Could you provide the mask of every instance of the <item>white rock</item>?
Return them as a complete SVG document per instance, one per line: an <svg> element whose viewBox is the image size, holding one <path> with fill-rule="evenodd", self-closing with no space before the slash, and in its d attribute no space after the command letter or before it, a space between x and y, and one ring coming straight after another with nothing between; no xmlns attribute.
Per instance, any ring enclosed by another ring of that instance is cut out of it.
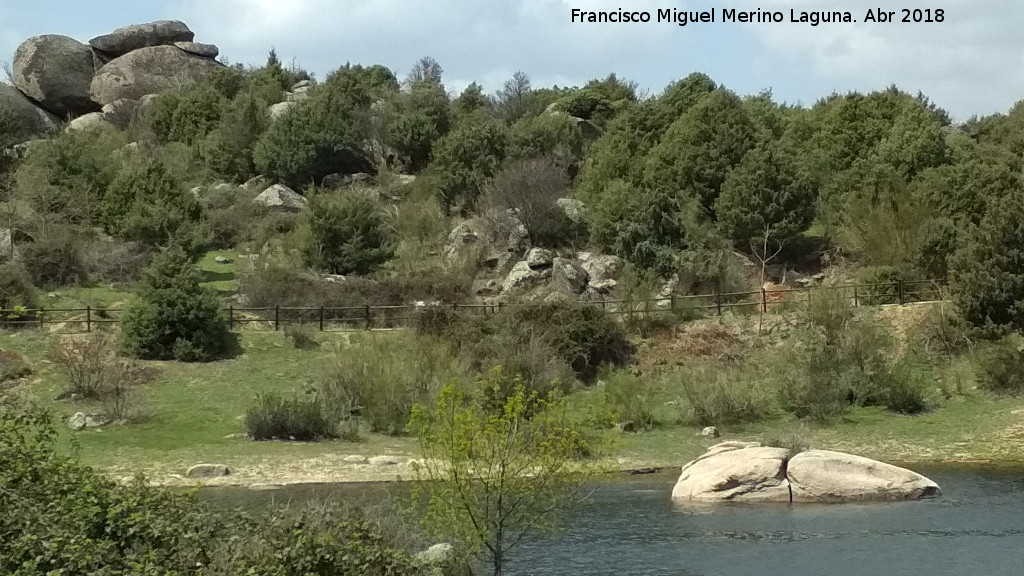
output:
<svg viewBox="0 0 1024 576"><path fill-rule="evenodd" d="M551 266L554 259L554 253L550 250L539 248L534 248L527 253L526 260L527 265L533 268L542 268Z"/></svg>
<svg viewBox="0 0 1024 576"><path fill-rule="evenodd" d="M588 282L588 276L586 272L579 264L572 260L563 258L555 258L552 262L552 280L554 288L568 294L579 294L583 292L587 286Z"/></svg>
<svg viewBox="0 0 1024 576"><path fill-rule="evenodd" d="M268 113L271 120L277 119L285 114L299 103L292 101L286 101L271 105L268 109Z"/></svg>
<svg viewBox="0 0 1024 576"><path fill-rule="evenodd" d="M676 501L692 501L715 502L734 500L772 502L790 502L789 483L785 475L785 465L790 453L786 449L757 446L737 449L726 448L700 458L686 465L672 492L672 499Z"/></svg>
<svg viewBox="0 0 1024 576"><path fill-rule="evenodd" d="M502 284L502 292L507 293L518 290L528 290L545 282L550 276L552 270L536 270L530 267L526 261L519 261L512 269Z"/></svg>
<svg viewBox="0 0 1024 576"><path fill-rule="evenodd" d="M229 475L231 472L228 466L220 464L198 464L189 468L186 473L186 478L217 478Z"/></svg>
<svg viewBox="0 0 1024 576"><path fill-rule="evenodd" d="M429 564L438 564L450 561L454 555L454 547L450 544L446 543L442 543L431 546L428 550L420 552L415 555L415 559L421 562Z"/></svg>
<svg viewBox="0 0 1024 576"><path fill-rule="evenodd" d="M402 463L403 459L392 456L377 456L367 459L370 465L382 467L387 466L396 466Z"/></svg>
<svg viewBox="0 0 1024 576"><path fill-rule="evenodd" d="M706 427L701 431L701 436L706 437L718 438L720 435L719 430L713 426Z"/></svg>
<svg viewBox="0 0 1024 576"><path fill-rule="evenodd" d="M111 125L106 119L102 112L93 112L76 118L69 123L66 129L68 132L75 131L80 131L97 130Z"/></svg>
<svg viewBox="0 0 1024 576"><path fill-rule="evenodd" d="M306 207L307 201L305 198L286 186L280 184L276 184L268 188L252 201L264 206L274 211L291 212L297 212Z"/></svg>
<svg viewBox="0 0 1024 576"><path fill-rule="evenodd" d="M582 253L580 258L584 271L588 272L590 285L596 289L597 286L609 280L617 280L622 270L624 263L620 257L608 255L599 255L587 254L587 258L583 258Z"/></svg>
<svg viewBox="0 0 1024 576"><path fill-rule="evenodd" d="M343 461L350 464L365 464L369 461L366 456L356 455L351 455L344 458Z"/></svg>
<svg viewBox="0 0 1024 576"><path fill-rule="evenodd" d="M863 457L843 453L821 450L810 450L798 454L789 461L787 473L792 489L793 502L839 502L893 500L913 500L940 495L939 485L929 479L915 472Z"/></svg>

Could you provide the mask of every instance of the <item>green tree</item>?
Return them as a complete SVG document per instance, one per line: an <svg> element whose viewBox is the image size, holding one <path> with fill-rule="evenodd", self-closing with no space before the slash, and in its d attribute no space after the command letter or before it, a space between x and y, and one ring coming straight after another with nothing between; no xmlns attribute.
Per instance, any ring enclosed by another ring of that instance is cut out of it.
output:
<svg viewBox="0 0 1024 576"><path fill-rule="evenodd" d="M103 201L105 230L127 240L136 241L151 247L160 247L176 242L194 254L202 249L205 241L200 224L202 208L197 199L174 178L160 162L151 160L138 167L130 167L122 171L108 188Z"/></svg>
<svg viewBox="0 0 1024 576"><path fill-rule="evenodd" d="M309 231L303 250L305 261L310 267L336 274L367 274L377 269L395 254L395 242L392 231L383 213L374 201L363 195L353 194L337 198L322 195L314 196L310 202Z"/></svg>
<svg viewBox="0 0 1024 576"><path fill-rule="evenodd" d="M389 127L390 136L389 141L404 158L409 169L416 171L423 169L429 161L436 141L450 130L450 104L443 86L430 80L423 80L409 85L408 91L400 96L398 105L399 111Z"/></svg>
<svg viewBox="0 0 1024 576"><path fill-rule="evenodd" d="M543 157L551 158L561 165L567 167L579 166L584 156L584 143L583 136L575 120L566 114L542 114L538 116L525 118L515 123L509 130L509 157L523 159Z"/></svg>
<svg viewBox="0 0 1024 576"><path fill-rule="evenodd" d="M483 553L491 565L495 576L500 576L509 557L528 535L556 530L570 513L584 501L583 487L592 474L592 467L576 458L583 441L579 430L566 415L565 403L555 397L544 398L528 395L520 382L497 412L489 412L463 395L456 384L449 384L442 390L436 406L415 408L411 426L417 435L423 458L416 470L415 500L423 508L424 528L431 534L450 539L472 553ZM502 372L498 369L477 383L479 390L501 385Z"/></svg>
<svg viewBox="0 0 1024 576"><path fill-rule="evenodd" d="M682 197L695 198L711 215L724 182L729 173L742 159L754 142L754 130L740 99L733 93L717 89L693 106L669 128L657 146L651 151L646 165L645 180L651 186L663 187Z"/></svg>
<svg viewBox="0 0 1024 576"><path fill-rule="evenodd" d="M222 310L220 301L215 292L201 285L201 276L193 262L179 246L172 246L159 254L143 274L136 297L126 310L121 323L121 348L128 355L135 358L157 360L206 361L222 357L233 350L235 339L229 331L227 319Z"/></svg>
<svg viewBox="0 0 1024 576"><path fill-rule="evenodd" d="M372 100L372 89L363 70L349 67L338 70L313 92L309 100L273 122L256 143L254 150L254 161L259 172L297 189L319 181L333 173L347 174L372 171L371 161L362 147L369 128L365 123Z"/></svg>
<svg viewBox="0 0 1024 576"><path fill-rule="evenodd" d="M453 103L453 111L456 116L463 117L490 106L490 101L479 84L473 82L463 90L459 97Z"/></svg>
<svg viewBox="0 0 1024 576"><path fill-rule="evenodd" d="M1020 331L1024 329L1024 229L1020 225L1020 214L1024 213L1024 192L1015 190L1005 196L993 199L983 221L968 231L959 249L950 260L949 268L951 289L964 319L977 327L999 331L1008 329Z"/></svg>
<svg viewBox="0 0 1024 576"><path fill-rule="evenodd" d="M794 158L776 145L751 150L725 180L716 205L719 226L725 235L745 247L766 238L773 243L784 243L805 230L813 219L817 192L810 178L801 171Z"/></svg>
<svg viewBox="0 0 1024 576"><path fill-rule="evenodd" d="M200 147L200 152L207 167L213 172L227 179L241 182L250 178L256 174L253 152L257 141L269 123L264 104L252 91L238 93L221 119L219 127L208 135Z"/></svg>
<svg viewBox="0 0 1024 576"><path fill-rule="evenodd" d="M605 247L617 255L643 269L664 277L670 276L679 268L683 252L689 248L689 231L697 226L695 213L699 212L693 200L682 200L670 190L663 187L650 190L637 190L623 183L613 192L618 199L615 212L619 215L609 217L608 211L602 210L599 217L603 220L604 228L597 231L597 237L605 242Z"/></svg>
<svg viewBox="0 0 1024 576"><path fill-rule="evenodd" d="M506 156L509 142L508 130L500 123L477 117L472 117L457 125L454 130L438 141L435 147L433 167L438 176L438 192L440 204L448 211L457 203L467 210L473 206L487 181L497 172Z"/></svg>

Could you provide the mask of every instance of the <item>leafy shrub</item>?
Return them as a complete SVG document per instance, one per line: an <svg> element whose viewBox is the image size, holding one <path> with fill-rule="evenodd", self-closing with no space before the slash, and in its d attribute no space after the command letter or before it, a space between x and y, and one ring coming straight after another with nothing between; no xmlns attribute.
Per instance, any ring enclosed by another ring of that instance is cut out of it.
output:
<svg viewBox="0 0 1024 576"><path fill-rule="evenodd" d="M808 418L821 422L828 422L849 411L851 385L848 380L850 374L842 368L842 362L835 349L821 349L799 351L790 356L787 362L791 369L777 375L779 400L784 409L799 418Z"/></svg>
<svg viewBox="0 0 1024 576"><path fill-rule="evenodd" d="M463 321L463 317L455 310L447 306L439 305L427 305L416 312L414 327L417 333L432 336L442 336L448 333L456 323Z"/></svg>
<svg viewBox="0 0 1024 576"><path fill-rule="evenodd" d="M446 211L457 205L467 210L475 204L486 183L499 169L506 156L509 136L505 127L501 123L474 116L462 122L435 144L433 167L438 179L438 200Z"/></svg>
<svg viewBox="0 0 1024 576"><path fill-rule="evenodd" d="M615 424L622 427L624 431L635 432L652 430L656 424L654 412L654 386L650 379L636 376L626 372L619 371L608 374L604 388L605 403L612 413L613 419Z"/></svg>
<svg viewBox="0 0 1024 576"><path fill-rule="evenodd" d="M227 321L216 294L200 285L201 277L194 265L180 248L172 247L161 253L144 273L136 298L127 308L121 324L121 347L128 356L144 359L166 360L173 359L189 362L212 360L231 352L235 346L235 337L229 332Z"/></svg>
<svg viewBox="0 0 1024 576"><path fill-rule="evenodd" d="M395 248L393 235L380 209L374 201L363 195L355 194L335 199L325 195L318 195L310 202L308 238L303 249L304 258L309 266L336 274L366 274L373 271L393 256Z"/></svg>
<svg viewBox="0 0 1024 576"><path fill-rule="evenodd" d="M82 254L81 237L71 230L64 228L56 228L40 240L21 246L22 261L33 282L38 286L49 289L83 283L88 279L87 271Z"/></svg>
<svg viewBox="0 0 1024 576"><path fill-rule="evenodd" d="M1016 395L1024 393L1024 354L1017 343L1008 337L998 341L989 343L978 350L976 357L979 383L981 387L999 394Z"/></svg>
<svg viewBox="0 0 1024 576"><path fill-rule="evenodd" d="M19 307L28 308L34 308L36 304L35 291L29 275L21 265L16 263L0 264L0 310L11 310Z"/></svg>
<svg viewBox="0 0 1024 576"><path fill-rule="evenodd" d="M563 361L584 381L591 382L602 366L620 367L625 365L631 360L634 350L622 327L598 307L576 302L538 303L520 303L511 308L508 315L499 317L508 321L508 331L535 334L555 350Z"/></svg>
<svg viewBox="0 0 1024 576"><path fill-rule="evenodd" d="M860 282L868 285L863 287L862 302L868 305L893 304L898 303L900 298L900 285L903 279L901 272L896 268L888 266L870 267L863 270L860 275Z"/></svg>
<svg viewBox="0 0 1024 576"><path fill-rule="evenodd" d="M912 356L906 356L883 375L883 384L881 388L881 403L889 410L900 414L913 415L925 412L928 408L927 394L928 382L928 373L920 362Z"/></svg>
<svg viewBox="0 0 1024 576"><path fill-rule="evenodd" d="M337 437L335 428L324 414L323 403L317 398L302 399L296 397L286 399L275 393L258 394L254 403L246 412L244 419L244 426L250 438L258 441L273 440L318 441Z"/></svg>
<svg viewBox="0 0 1024 576"><path fill-rule="evenodd" d="M371 431L393 435L405 434L412 410L416 404L432 401L443 383L458 375L459 371L443 342L424 336L412 336L408 338L378 337L371 336L349 348L337 348L318 380L318 394L323 400L326 412L333 422L342 422L356 416L368 425Z"/></svg>
<svg viewBox="0 0 1024 576"><path fill-rule="evenodd" d="M735 367L717 365L698 365L668 377L667 387L681 389L683 397L680 404L685 421L701 426L718 426L759 421L767 418L774 412L775 406L771 391L761 382L758 374Z"/></svg>

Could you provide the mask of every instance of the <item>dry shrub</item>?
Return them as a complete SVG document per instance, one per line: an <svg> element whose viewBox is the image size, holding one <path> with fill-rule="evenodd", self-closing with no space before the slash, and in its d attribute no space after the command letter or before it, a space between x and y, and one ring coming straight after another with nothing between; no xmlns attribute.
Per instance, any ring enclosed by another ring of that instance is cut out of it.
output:
<svg viewBox="0 0 1024 576"><path fill-rule="evenodd" d="M741 339L726 327L717 323L706 323L689 326L668 345L669 349L683 356L694 357L720 357L728 354L734 348L742 343Z"/></svg>
<svg viewBox="0 0 1024 576"><path fill-rule="evenodd" d="M505 239L515 222L504 215L513 215L525 228L531 245L555 248L573 243L581 231L567 216L564 210L555 202L566 195L569 187L569 180L567 172L550 159L543 158L512 162L496 174L493 180L487 185L482 198L482 213L491 215L491 227Z"/></svg>
<svg viewBox="0 0 1024 576"><path fill-rule="evenodd" d="M58 338L51 346L48 357L67 380L69 387L68 392L83 399L100 401L107 416L114 421L126 421L135 419L141 415L141 406L136 392L138 387L152 380L155 376L155 371L131 359L125 359L117 357L115 339L109 334L98 332L84 337Z"/></svg>

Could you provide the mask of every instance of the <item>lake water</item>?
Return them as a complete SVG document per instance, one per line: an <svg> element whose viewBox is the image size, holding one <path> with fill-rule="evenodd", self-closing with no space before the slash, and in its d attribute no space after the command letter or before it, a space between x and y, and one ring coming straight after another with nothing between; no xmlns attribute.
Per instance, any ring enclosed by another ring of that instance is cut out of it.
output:
<svg viewBox="0 0 1024 576"><path fill-rule="evenodd" d="M676 475L661 474L601 484L591 502L568 530L559 536L533 541L516 551L505 574L540 576L570 575L705 576L935 576L1024 575L1024 470L926 468L914 467L942 486L942 498L918 502L844 505L723 505L699 508L675 507L669 497ZM348 499L379 498L383 490L402 490L394 486L299 487L244 495L247 504L292 498L341 497ZM216 491L207 495L215 500L235 501L239 493Z"/></svg>

